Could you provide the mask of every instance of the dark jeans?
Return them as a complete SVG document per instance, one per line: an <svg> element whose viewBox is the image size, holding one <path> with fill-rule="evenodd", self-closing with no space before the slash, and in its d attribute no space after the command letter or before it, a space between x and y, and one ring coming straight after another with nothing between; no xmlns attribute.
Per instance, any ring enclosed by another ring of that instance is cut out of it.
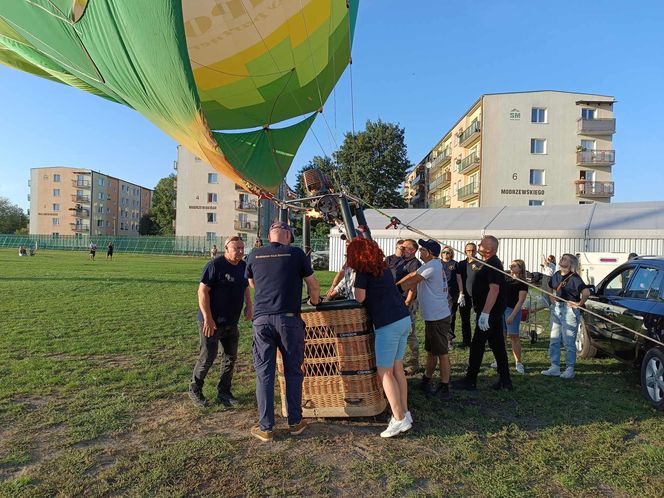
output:
<svg viewBox="0 0 664 498"><path fill-rule="evenodd" d="M459 292L448 295L448 304L451 312L450 319L450 341L456 337L455 329L456 321L456 314L459 307L458 302Z"/></svg>
<svg viewBox="0 0 664 498"><path fill-rule="evenodd" d="M219 344L221 344L221 369L220 380L217 386L219 394L230 394L231 390L231 385L237 354L239 335L239 331L237 325L231 325L219 326L212 337L205 337L203 334L203 322L199 321L198 323L200 339L200 351L198 359L193 372L192 382L202 388L205 378L219 352Z"/></svg>
<svg viewBox="0 0 664 498"><path fill-rule="evenodd" d="M459 314L461 319L462 337L462 344L466 346L470 346L472 338L471 319L472 303L472 299L469 295L465 295L465 306L458 306Z"/></svg>
<svg viewBox="0 0 664 498"><path fill-rule="evenodd" d="M302 387L304 376L302 369L304 358L304 323L298 314L281 314L277 315L263 315L253 320L253 356L256 373L256 393L260 428L264 431L272 430L274 423L274 390L276 359L276 352L278 348L282 356L286 386L286 403L289 425L298 424L302 418Z"/></svg>
<svg viewBox="0 0 664 498"><path fill-rule="evenodd" d="M486 331L482 331L477 325L477 321L475 330L470 347L469 360L469 364L467 372L467 378L474 382L476 381L482 362L487 340L497 362L497 368L499 375L502 380L507 380L510 378L509 367L505 345L505 341L503 333L502 315L495 316L490 314L489 322L490 328ZM480 313L477 312L477 319L478 321Z"/></svg>

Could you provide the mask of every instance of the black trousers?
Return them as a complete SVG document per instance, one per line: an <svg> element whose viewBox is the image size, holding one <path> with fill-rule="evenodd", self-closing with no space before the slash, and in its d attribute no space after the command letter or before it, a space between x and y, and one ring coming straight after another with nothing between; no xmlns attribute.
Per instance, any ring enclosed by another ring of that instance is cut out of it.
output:
<svg viewBox="0 0 664 498"><path fill-rule="evenodd" d="M490 328L486 331L482 331L477 324L475 330L470 347L469 362L467 373L467 378L474 382L476 381L482 362L487 340L496 360L498 373L501 379L510 379L508 360L503 332L502 316L497 316L491 315L489 319ZM477 314L477 320L479 319L480 311Z"/></svg>
<svg viewBox="0 0 664 498"><path fill-rule="evenodd" d="M194 368L192 382L202 388L207 374L219 352L219 347L221 344L221 366L220 379L217 387L219 394L230 394L234 368L237 357L237 353L239 338L239 331L237 325L219 326L212 337L205 337L203 334L203 322L198 322L200 341L200 350L199 357Z"/></svg>
<svg viewBox="0 0 664 498"><path fill-rule="evenodd" d="M457 311L459 307L458 302L459 293L457 293L448 295L448 304L451 312L450 319L450 332L451 330L450 338L453 339L456 337L455 329L456 321L456 317Z"/></svg>
<svg viewBox="0 0 664 498"><path fill-rule="evenodd" d="M459 314L461 319L462 337L462 345L469 347L471 344L472 336L471 319L472 303L472 299L469 295L465 295L465 306L458 306Z"/></svg>

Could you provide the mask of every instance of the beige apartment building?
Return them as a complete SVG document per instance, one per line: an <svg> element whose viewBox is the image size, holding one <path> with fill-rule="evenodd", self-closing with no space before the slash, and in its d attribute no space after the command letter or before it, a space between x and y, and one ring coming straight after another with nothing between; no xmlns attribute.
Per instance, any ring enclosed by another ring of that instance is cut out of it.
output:
<svg viewBox="0 0 664 498"><path fill-rule="evenodd" d="M174 166L177 172L176 207L176 221L175 232L177 236L205 236L210 240L220 241L231 235L238 235L247 240L254 240L259 234L265 239L271 220L277 217L277 211L271 201L258 199L256 195L247 192L239 185L230 180L182 146L177 147L177 159Z"/></svg>
<svg viewBox="0 0 664 498"><path fill-rule="evenodd" d="M30 234L50 235L128 236L138 236L140 218L149 211L152 203L152 190L140 186L132 183L91 170L67 167L44 167L31 169L29 202L30 200Z"/></svg>
<svg viewBox="0 0 664 498"><path fill-rule="evenodd" d="M611 171L615 161L612 139L616 126L613 110L615 99L611 96L555 91L535 91L515 93L489 94L481 96L414 168L405 181L404 195L410 207L453 207L529 206L601 202L609 202L614 193Z"/></svg>

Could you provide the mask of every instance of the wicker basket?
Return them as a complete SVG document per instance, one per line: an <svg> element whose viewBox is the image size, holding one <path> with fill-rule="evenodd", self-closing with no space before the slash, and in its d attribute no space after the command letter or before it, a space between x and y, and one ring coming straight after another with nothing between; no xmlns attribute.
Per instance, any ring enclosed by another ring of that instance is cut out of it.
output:
<svg viewBox="0 0 664 498"><path fill-rule="evenodd" d="M371 416L381 413L387 404L376 372L374 344L374 335L365 309L356 305L352 308L303 312L301 316L305 324L305 350L303 368L304 374L302 404L304 417L348 417ZM277 363L283 415L287 416L284 375L281 355L277 354Z"/></svg>

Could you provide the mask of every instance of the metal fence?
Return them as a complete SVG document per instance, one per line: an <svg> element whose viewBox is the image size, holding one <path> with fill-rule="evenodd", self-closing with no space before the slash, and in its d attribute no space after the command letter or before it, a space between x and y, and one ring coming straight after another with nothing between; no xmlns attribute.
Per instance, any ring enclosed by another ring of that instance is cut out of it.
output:
<svg viewBox="0 0 664 498"><path fill-rule="evenodd" d="M113 242L115 252L122 253L134 253L176 255L207 255L214 244L221 250L226 237L217 237L213 238L189 236L175 236L171 237L153 236L126 237L59 235L61 236L41 235L7 235L0 234L0 248L13 248L18 249L21 245L28 249L47 250L87 251L90 244L94 242L98 247L99 252L105 250L109 242ZM311 239L312 249L317 252L329 250L329 238ZM256 237L249 234L245 241L247 254L254 245ZM301 246L301 241L297 238L294 245Z"/></svg>

